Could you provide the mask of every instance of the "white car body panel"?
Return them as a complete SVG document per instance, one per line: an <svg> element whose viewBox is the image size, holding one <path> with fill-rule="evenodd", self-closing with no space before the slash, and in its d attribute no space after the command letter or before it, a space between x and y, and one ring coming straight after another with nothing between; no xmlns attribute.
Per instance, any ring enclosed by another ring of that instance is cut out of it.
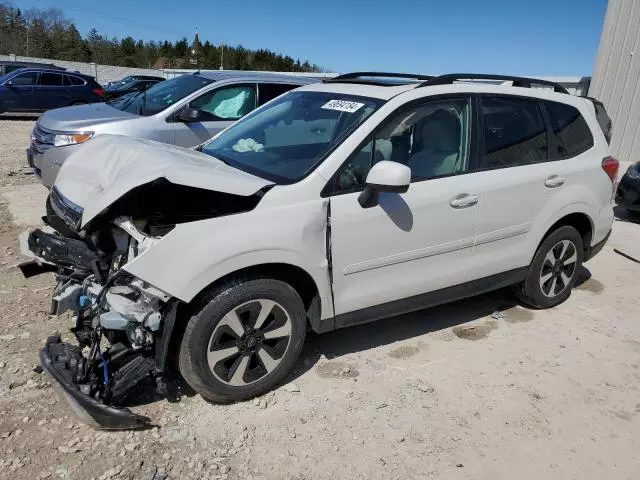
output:
<svg viewBox="0 0 640 480"><path fill-rule="evenodd" d="M609 203L612 190L611 181L602 170L601 161L609 150L586 100L550 91L481 84L459 84L417 88L412 86L390 87L330 83L308 85L299 90L336 92L389 99L309 175L294 185L274 185L252 211L179 225L122 268L167 293L186 302L220 278L247 267L277 263L293 265L306 271L317 285L321 302L321 318L328 321L334 316L528 266L544 234L558 220L569 213L584 213L593 225L592 246L602 240L610 230L614 215ZM594 134L595 147L574 159L460 175L412 183L406 194L381 194L379 205L365 210L357 202L358 193L321 198L322 189L351 153L394 110L412 100L437 95L474 93L510 94L563 102L578 107ZM133 188L158 178L185 185L248 196L273 183L240 171L203 154L149 141L97 136L65 164L56 182L57 189L84 208L83 225ZM454 197L464 193L480 197L477 205L457 210L450 205ZM565 177L565 184L555 190L544 187L545 179L553 174ZM328 210L330 208L332 273L329 265L326 234Z"/></svg>
<svg viewBox="0 0 640 480"><path fill-rule="evenodd" d="M258 265L284 263L301 268L311 276L317 286L321 303L321 319L333 318L333 304L329 279L326 243L327 209L329 201L295 186L303 184L314 190L325 183L320 176L313 174L297 185L277 186L269 191L254 210L241 214L232 215L178 225L155 245L125 265L124 269L164 291L186 302L191 300L206 287L224 276L244 268Z"/></svg>
<svg viewBox="0 0 640 480"><path fill-rule="evenodd" d="M358 192L331 197L331 222L334 287L334 300L337 315L372 306L467 282L477 218L477 206L459 209L452 208L450 202L460 193L476 194L479 187L470 174L412 183L405 194L379 194L379 206L363 209L357 201Z"/></svg>
<svg viewBox="0 0 640 480"><path fill-rule="evenodd" d="M251 195L272 182L235 169L212 157L197 151L168 145L148 140L119 136L104 135L82 145L64 164L55 185L62 194L74 203L84 208L82 222L83 226L125 194L134 188L160 178L165 178L172 183L245 196Z"/></svg>

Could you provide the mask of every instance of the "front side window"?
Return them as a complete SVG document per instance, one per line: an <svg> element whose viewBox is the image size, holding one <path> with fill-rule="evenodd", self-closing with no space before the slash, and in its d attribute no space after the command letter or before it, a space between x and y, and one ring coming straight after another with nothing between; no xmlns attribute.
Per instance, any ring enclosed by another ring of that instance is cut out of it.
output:
<svg viewBox="0 0 640 480"><path fill-rule="evenodd" d="M546 127L537 101L507 97L483 97L481 101L481 112L484 124L484 155L481 167L485 169L505 168L532 164L547 161L548 157L548 145Z"/></svg>
<svg viewBox="0 0 640 480"><path fill-rule="evenodd" d="M190 102L189 107L201 110L201 117L202 121L226 120L237 120L249 113L256 107L256 91L254 85L237 85L230 87L224 87L206 93Z"/></svg>
<svg viewBox="0 0 640 480"><path fill-rule="evenodd" d="M39 72L24 72L26 73L19 74L15 76L11 79L12 85L19 86L27 86L36 85L38 80Z"/></svg>
<svg viewBox="0 0 640 480"><path fill-rule="evenodd" d="M134 96L128 97L126 101L120 102L116 102L109 104L114 108L128 112L145 116L153 115L162 111L196 91L213 82L213 80L196 75L184 75L158 83L147 90Z"/></svg>
<svg viewBox="0 0 640 480"><path fill-rule="evenodd" d="M63 78L61 74L44 72L40 76L39 84L42 86L62 86L62 82Z"/></svg>
<svg viewBox="0 0 640 480"><path fill-rule="evenodd" d="M289 92L262 109L255 111L236 123L222 134L203 146L202 151L219 159L237 168L282 184L292 183L299 180L318 165L326 155L349 135L382 104L382 100L356 96L323 92Z"/></svg>
<svg viewBox="0 0 640 480"><path fill-rule="evenodd" d="M407 108L403 108L389 117L374 133L371 139L348 159L334 178L333 193L343 193L360 190L364 186L367 175L372 165L382 160L394 161L409 166L412 174L412 181L417 181L453 175L465 172L469 167L469 130L470 104L467 98L429 101Z"/></svg>
<svg viewBox="0 0 640 480"><path fill-rule="evenodd" d="M594 144L593 138L590 130L585 120L576 108L566 104L556 102L546 101L544 103L551 125L552 130L557 140L557 145L553 152L553 159L564 159L576 156L591 148Z"/></svg>

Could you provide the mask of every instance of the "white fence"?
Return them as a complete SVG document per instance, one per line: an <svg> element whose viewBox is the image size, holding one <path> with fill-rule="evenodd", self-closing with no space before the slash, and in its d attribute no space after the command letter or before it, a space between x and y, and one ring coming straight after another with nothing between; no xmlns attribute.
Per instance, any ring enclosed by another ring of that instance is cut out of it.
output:
<svg viewBox="0 0 640 480"><path fill-rule="evenodd" d="M166 78L172 78L180 75L194 73L197 69L148 69L103 65L92 63L75 62L11 55L0 55L0 60L21 61L28 61L44 63L51 63L70 70L94 76L100 83L104 84L108 82L120 79L126 76L135 74L160 76ZM535 78L553 81L565 86L569 92L575 95L586 95L588 90L591 77L569 76L560 77L542 76L535 76ZM310 73L276 72L282 74L301 75L315 77L332 77L338 75L337 73ZM203 71L214 71L212 70L200 70Z"/></svg>
<svg viewBox="0 0 640 480"><path fill-rule="evenodd" d="M22 61L26 62L51 63L69 70L89 75L94 76L98 82L104 84L108 82L120 79L128 75L138 74L139 75L151 75L165 77L163 70L122 67L118 66L102 65L94 63L74 62L68 61L47 59L31 57L18 56L10 54L11 55L0 55L0 60L9 61Z"/></svg>

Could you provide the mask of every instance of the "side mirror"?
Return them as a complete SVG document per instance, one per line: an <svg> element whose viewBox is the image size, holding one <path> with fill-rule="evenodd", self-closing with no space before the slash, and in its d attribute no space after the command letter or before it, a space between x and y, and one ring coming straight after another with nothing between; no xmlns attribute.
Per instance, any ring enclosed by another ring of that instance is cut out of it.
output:
<svg viewBox="0 0 640 480"><path fill-rule="evenodd" d="M395 162L385 160L377 163L372 167L367 176L365 188L359 196L358 201L363 208L370 208L378 205L378 194L381 192L398 193L403 193L407 191L409 187L411 179L411 171L408 166Z"/></svg>
<svg viewBox="0 0 640 480"><path fill-rule="evenodd" d="M178 117L179 120L186 123L199 121L201 116L201 112L198 108L185 107L179 112Z"/></svg>

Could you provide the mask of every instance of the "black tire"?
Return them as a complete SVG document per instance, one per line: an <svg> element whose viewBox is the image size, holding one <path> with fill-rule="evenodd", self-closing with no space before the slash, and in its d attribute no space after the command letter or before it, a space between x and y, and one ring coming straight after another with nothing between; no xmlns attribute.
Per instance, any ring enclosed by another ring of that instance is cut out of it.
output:
<svg viewBox="0 0 640 480"><path fill-rule="evenodd" d="M547 236L538 248L531 263L525 280L513 288L519 300L526 304L535 308L550 308L560 304L569 298L582 264L584 256L583 241L578 231L570 226L562 226ZM556 258L556 264L560 260L564 260L559 267L551 265L548 255L555 257L562 253L563 242L569 242L564 259ZM575 251L575 262L569 262L573 257L572 247ZM550 273L551 277L545 282L543 281ZM569 281L565 282L568 276ZM564 272L565 277L561 277Z"/></svg>
<svg viewBox="0 0 640 480"><path fill-rule="evenodd" d="M181 373L188 384L206 399L218 402L227 402L244 400L263 394L279 384L290 371L298 358L304 342L306 333L306 314L303 303L296 291L287 283L275 279L260 278L235 280L213 291L204 301L199 311L190 318L181 343L178 365ZM263 338L257 340L257 353L251 353L251 336L266 336L276 328L281 330L283 318L290 323L290 332L286 346L282 347L282 337L276 340ZM217 360L213 369L209 365L209 354L224 350L228 347L246 349L245 353L234 354L224 360ZM252 328L259 320L255 319L254 311L260 312L265 304L276 302L264 323L262 330ZM232 312L240 318L246 337L238 337L228 325L227 315ZM222 380L225 376L229 382L236 376L232 374L239 371L245 357L249 358L243 368L242 383L248 377L250 381L243 385L232 385ZM260 357L266 351L278 361L270 372ZM214 342L222 343L224 338L225 348L214 349ZM253 374L247 366L255 365ZM260 372L267 372L260 377Z"/></svg>

